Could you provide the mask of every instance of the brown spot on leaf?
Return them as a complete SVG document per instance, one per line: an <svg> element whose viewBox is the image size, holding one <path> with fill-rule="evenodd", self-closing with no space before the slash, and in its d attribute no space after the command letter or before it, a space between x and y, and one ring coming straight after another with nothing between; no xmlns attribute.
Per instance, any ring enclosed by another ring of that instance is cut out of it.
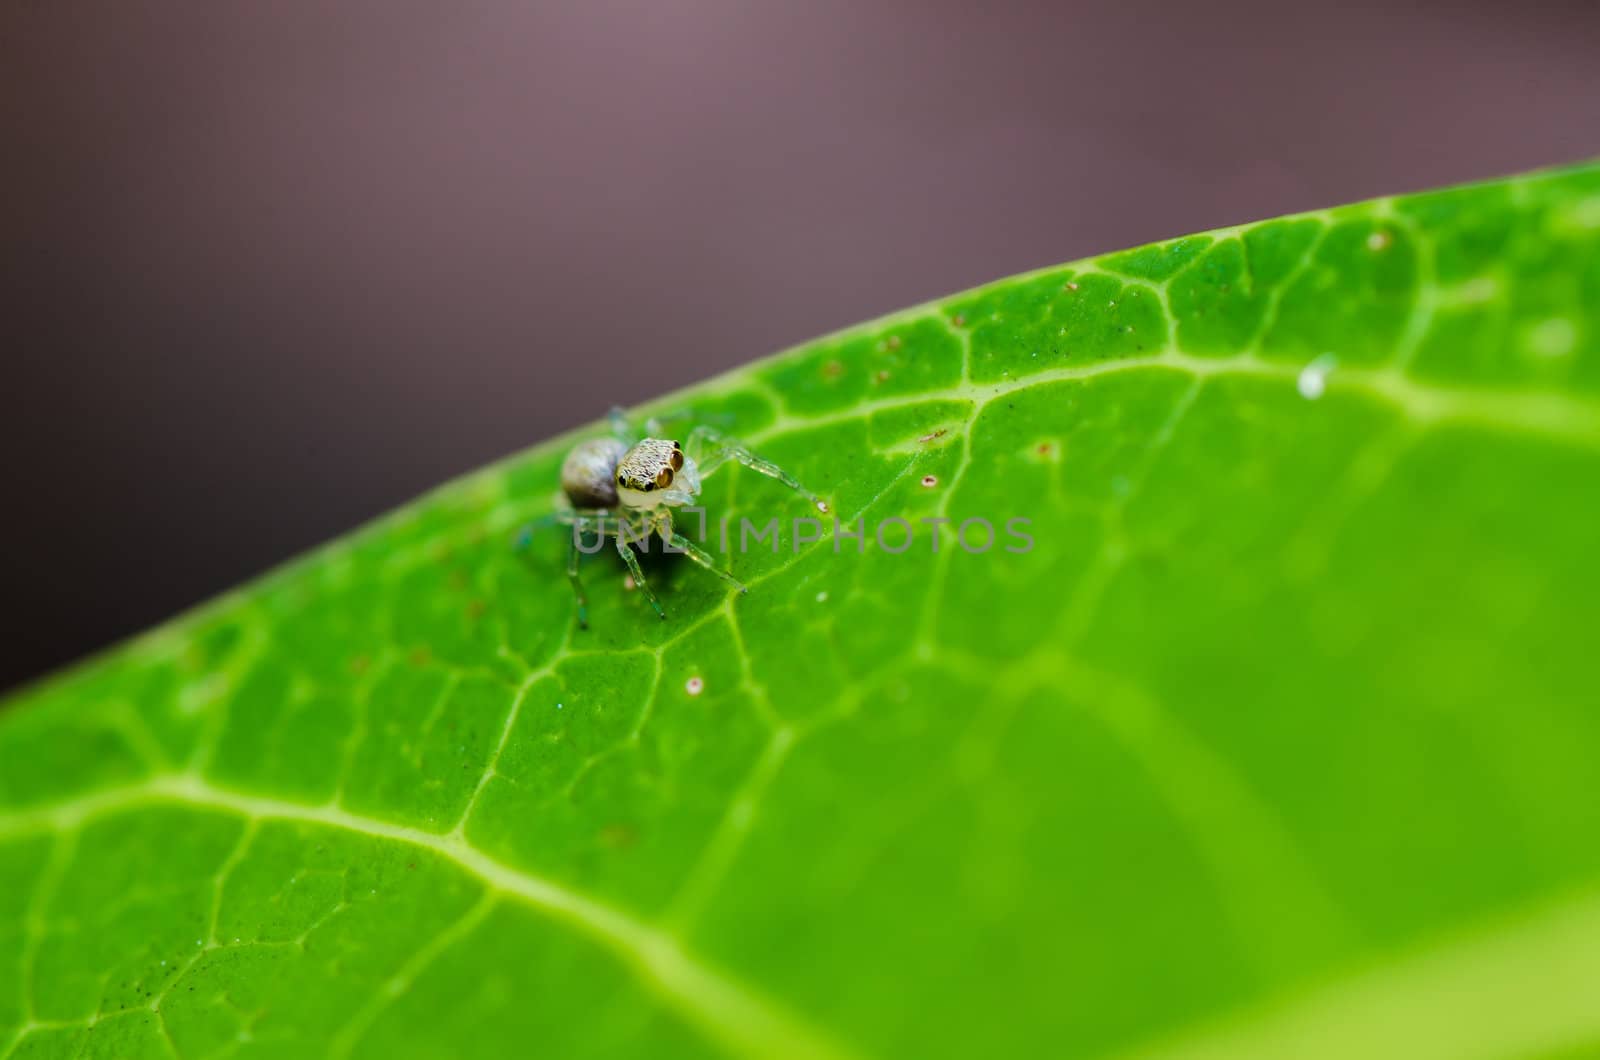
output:
<svg viewBox="0 0 1600 1060"><path fill-rule="evenodd" d="M629 825L615 823L605 826L601 831L599 837L603 844L614 849L623 849L631 846L637 841L637 831Z"/></svg>

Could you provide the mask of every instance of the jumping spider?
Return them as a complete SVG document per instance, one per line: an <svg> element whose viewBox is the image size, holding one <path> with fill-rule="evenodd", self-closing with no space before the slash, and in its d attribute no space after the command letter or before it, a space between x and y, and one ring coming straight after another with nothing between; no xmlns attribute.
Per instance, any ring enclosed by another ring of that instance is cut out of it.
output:
<svg viewBox="0 0 1600 1060"><path fill-rule="evenodd" d="M611 537L633 580L662 619L667 615L644 577L631 543L646 542L652 533L741 592L748 591L741 582L717 566L709 554L674 529L673 509L693 502L700 492L702 480L731 459L778 481L806 497L823 513L829 506L778 465L755 454L739 442L704 424L692 429L683 442L657 437L661 424L653 418L644 425L649 436L636 439L624 412L614 408L609 415L612 436L581 441L570 451L561 468L561 496L558 509L543 522L572 527L567 573L577 600L579 627L587 628L587 599L579 576L580 540ZM525 544L532 528L521 535Z"/></svg>

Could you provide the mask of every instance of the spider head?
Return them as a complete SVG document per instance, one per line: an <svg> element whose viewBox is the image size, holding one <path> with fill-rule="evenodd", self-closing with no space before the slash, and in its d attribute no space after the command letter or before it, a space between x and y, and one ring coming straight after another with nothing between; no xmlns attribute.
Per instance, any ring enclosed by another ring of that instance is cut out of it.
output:
<svg viewBox="0 0 1600 1060"><path fill-rule="evenodd" d="M631 447L617 462L615 480L619 504L627 509L648 510L666 506L680 506L690 502L698 495L700 488L699 475L694 462L685 456L678 441L646 438Z"/></svg>

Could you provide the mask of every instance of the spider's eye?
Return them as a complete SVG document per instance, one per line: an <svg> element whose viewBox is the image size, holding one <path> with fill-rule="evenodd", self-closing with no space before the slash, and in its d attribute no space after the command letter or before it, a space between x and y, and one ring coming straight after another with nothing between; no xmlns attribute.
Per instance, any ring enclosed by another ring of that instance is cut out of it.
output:
<svg viewBox="0 0 1600 1060"><path fill-rule="evenodd" d="M654 482L648 482L643 487L644 491L653 491L656 487Z"/></svg>
<svg viewBox="0 0 1600 1060"><path fill-rule="evenodd" d="M672 483L673 475L671 468L662 468L658 473L655 480L655 485L665 489Z"/></svg>
<svg viewBox="0 0 1600 1060"><path fill-rule="evenodd" d="M682 453L678 449L675 442L675 447L670 457L670 461L673 471L680 470L684 464L684 458Z"/></svg>

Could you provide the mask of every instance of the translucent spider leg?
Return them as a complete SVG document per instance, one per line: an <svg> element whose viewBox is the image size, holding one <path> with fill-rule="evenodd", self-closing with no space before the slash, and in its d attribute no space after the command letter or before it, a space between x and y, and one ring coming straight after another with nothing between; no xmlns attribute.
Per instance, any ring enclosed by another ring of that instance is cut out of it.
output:
<svg viewBox="0 0 1600 1060"><path fill-rule="evenodd" d="M587 629L587 598L579 573L581 557L588 549L580 546L580 539L593 534L596 538L596 551L605 537L620 532L620 521L606 511L587 509L572 509L554 512L539 523L558 523L571 527L567 568L567 575L577 601L577 620L580 628ZM531 528L523 532L525 537L531 532Z"/></svg>
<svg viewBox="0 0 1600 1060"><path fill-rule="evenodd" d="M628 535L619 535L616 540L616 548L626 565L637 587L643 592L660 618L664 620L666 615L657 597L645 579L638 560L630 543Z"/></svg>
<svg viewBox="0 0 1600 1060"><path fill-rule="evenodd" d="M641 436L625 409L615 405L608 413L608 423L614 436L626 442L634 442ZM650 437L663 437L669 424L686 419L693 414L687 408L675 411L651 416L643 422L643 435Z"/></svg>
<svg viewBox="0 0 1600 1060"><path fill-rule="evenodd" d="M513 543L513 551L520 552L526 550L530 545L535 534L539 531L561 522L562 513L558 511L549 513L526 524L518 531Z"/></svg>
<svg viewBox="0 0 1600 1060"><path fill-rule="evenodd" d="M710 571L732 587L742 593L748 593L748 588L730 573L716 566L714 558L680 533L670 530L668 540L671 547L682 552L699 565Z"/></svg>
<svg viewBox="0 0 1600 1060"><path fill-rule="evenodd" d="M711 572L741 593L748 593L748 588L729 572L717 566L715 560L709 553L680 533L676 531L670 509L663 509L657 516L653 528L668 544L670 549L682 552L700 566Z"/></svg>
<svg viewBox="0 0 1600 1060"><path fill-rule="evenodd" d="M579 535L584 532L575 526L569 544L569 553L567 567L567 575L577 601L577 621L581 629L588 629L587 610L587 597L580 578L579 569L583 552L578 543Z"/></svg>
<svg viewBox="0 0 1600 1060"><path fill-rule="evenodd" d="M689 456L697 461L702 479L731 459L757 472L772 478L809 499L824 514L829 510L826 502L808 489L780 466L754 453L738 441L724 436L714 428L700 425L689 434L685 449Z"/></svg>
<svg viewBox="0 0 1600 1060"><path fill-rule="evenodd" d="M631 443L637 440L637 436L627 412L619 406L612 406L608 413L608 422L612 434L621 441Z"/></svg>

